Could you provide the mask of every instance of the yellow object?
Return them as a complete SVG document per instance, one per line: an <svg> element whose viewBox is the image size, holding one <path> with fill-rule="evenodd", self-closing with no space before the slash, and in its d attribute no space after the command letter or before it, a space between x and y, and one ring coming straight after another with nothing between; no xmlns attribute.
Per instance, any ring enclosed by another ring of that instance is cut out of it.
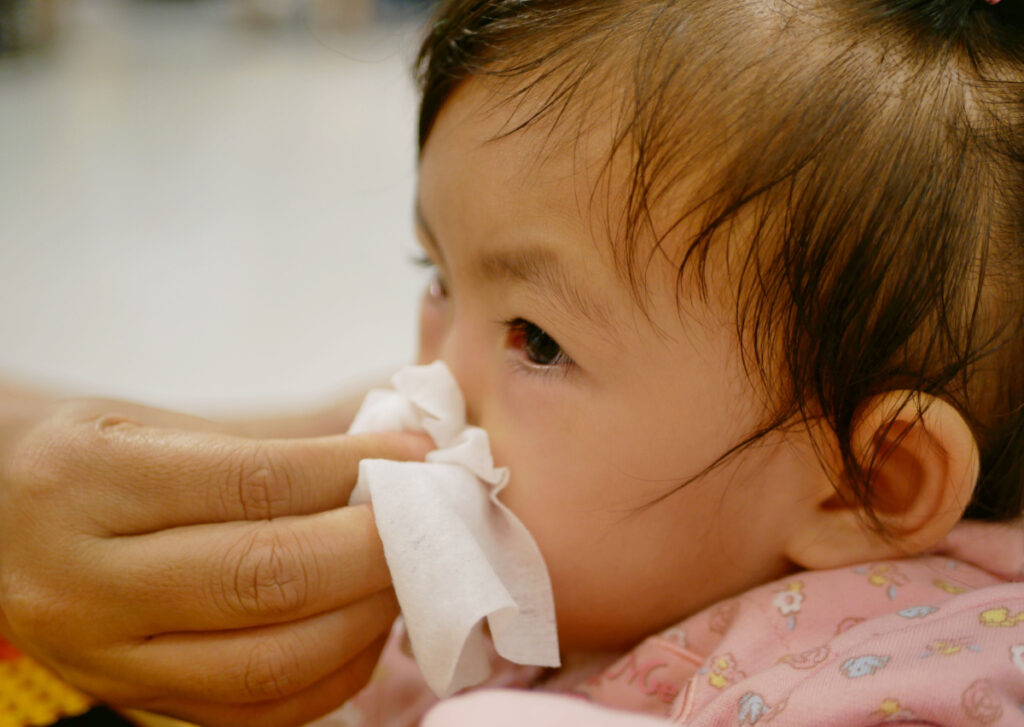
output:
<svg viewBox="0 0 1024 727"><path fill-rule="evenodd" d="M43 727L52 724L65 717L72 717L85 713L95 705L94 700L66 684L54 674L0 639L0 727ZM126 710L121 713L129 720L142 727L190 727L187 723L162 716L134 710Z"/></svg>
<svg viewBox="0 0 1024 727"><path fill-rule="evenodd" d="M0 727L36 727L50 724L62 717L73 716L86 712L93 704L90 698L67 685L53 674L24 655L20 655L15 658L0 660Z"/></svg>
<svg viewBox="0 0 1024 727"><path fill-rule="evenodd" d="M896 714L900 711L900 705L897 699L888 698L890 699L884 699L880 706L879 712L886 716L892 716Z"/></svg>
<svg viewBox="0 0 1024 727"><path fill-rule="evenodd" d="M1018 623L1024 621L1024 612L1019 612L1012 615L1007 607L1002 607L985 610L981 613L979 619L982 626L991 627L1014 627Z"/></svg>

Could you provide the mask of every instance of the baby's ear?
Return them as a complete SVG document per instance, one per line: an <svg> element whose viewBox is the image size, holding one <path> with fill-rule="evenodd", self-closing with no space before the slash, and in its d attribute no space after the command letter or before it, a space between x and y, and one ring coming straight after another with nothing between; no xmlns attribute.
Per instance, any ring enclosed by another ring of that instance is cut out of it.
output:
<svg viewBox="0 0 1024 727"><path fill-rule="evenodd" d="M916 392L893 391L870 400L854 429L851 446L862 466L871 470L869 487L874 511L884 532L876 532L853 497L840 497L826 473L813 486L815 490L795 515L792 535L788 541L786 555L797 565L806 569L836 568L860 562L905 556L925 551L937 544L959 521L972 496L979 471L978 445L965 420L953 406L943 400Z"/></svg>

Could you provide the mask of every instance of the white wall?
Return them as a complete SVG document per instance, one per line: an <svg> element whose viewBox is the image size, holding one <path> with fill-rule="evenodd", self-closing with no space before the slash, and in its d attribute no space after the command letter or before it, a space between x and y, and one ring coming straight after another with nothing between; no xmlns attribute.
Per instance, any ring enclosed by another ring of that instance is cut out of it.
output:
<svg viewBox="0 0 1024 727"><path fill-rule="evenodd" d="M230 6L217 2L145 2L86 0L76 3L58 45L48 54L26 59L0 59L0 374L69 391L125 397L192 411L214 412L320 402L363 374L400 365L413 354L415 301L424 275L406 262L414 246L410 221L415 168L414 133L415 97L408 68L418 29L406 23L348 35L321 35L306 28L254 31L235 24Z"/></svg>

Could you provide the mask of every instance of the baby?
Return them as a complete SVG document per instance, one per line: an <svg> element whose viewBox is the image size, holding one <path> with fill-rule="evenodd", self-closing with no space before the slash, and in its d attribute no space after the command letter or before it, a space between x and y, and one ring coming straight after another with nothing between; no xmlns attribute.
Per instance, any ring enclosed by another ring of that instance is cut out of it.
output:
<svg viewBox="0 0 1024 727"><path fill-rule="evenodd" d="M422 299L420 360L443 359L464 391L468 420L489 432L496 461L513 472L502 499L533 534L551 573L564 666L560 671L499 670L491 685L532 687L532 692L483 691L443 702L425 720L429 724L657 724L609 706L688 724L1007 724L1024 722L1024 610L1022 510L1024 433L1024 7L1018 0L857 0L777 2L770 0L453 0L444 3L419 56L422 97L416 230L435 276ZM383 672L343 714L370 724L415 724L430 701L397 666Z"/></svg>

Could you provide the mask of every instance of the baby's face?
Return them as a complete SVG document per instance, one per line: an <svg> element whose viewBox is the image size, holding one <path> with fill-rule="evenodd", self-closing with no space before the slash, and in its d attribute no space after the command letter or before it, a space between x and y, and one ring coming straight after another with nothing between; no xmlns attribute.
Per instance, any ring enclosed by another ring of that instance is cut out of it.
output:
<svg viewBox="0 0 1024 727"><path fill-rule="evenodd" d="M640 309L612 259L607 226L622 214L626 189L611 175L595 189L607 153L599 129L577 143L540 150L549 129L539 124L495 140L508 126L507 106L494 111L484 82L474 80L462 85L442 109L422 154L418 198L419 237L439 276L423 296L419 360L443 359L453 371L465 395L470 421L489 431L497 464L510 466L511 482L501 497L531 531L545 557L552 579L563 648L600 648L627 645L715 601L780 576L792 568L784 555L790 504L803 493L808 473L819 472L813 453L803 440L772 436L679 491L678 487L763 424L762 398L743 373L727 294L706 305L687 295L679 306L675 294L676 267L662 256L654 255L646 274L649 303Z"/></svg>

